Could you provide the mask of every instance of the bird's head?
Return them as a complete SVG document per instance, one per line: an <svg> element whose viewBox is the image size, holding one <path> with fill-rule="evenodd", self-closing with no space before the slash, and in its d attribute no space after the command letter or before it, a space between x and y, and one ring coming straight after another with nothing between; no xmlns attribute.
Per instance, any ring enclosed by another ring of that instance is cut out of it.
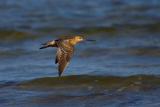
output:
<svg viewBox="0 0 160 107"><path fill-rule="evenodd" d="M81 36L78 35L73 37L69 40L72 45L76 45L78 43L83 41L85 39Z"/></svg>
<svg viewBox="0 0 160 107"><path fill-rule="evenodd" d="M72 39L70 39L70 43L73 45L75 45L80 42L85 41L96 41L94 40L86 39L85 40L83 36L75 35L77 36L72 37Z"/></svg>
<svg viewBox="0 0 160 107"><path fill-rule="evenodd" d="M85 39L83 37L78 35L79 36L75 36L74 39L77 43L83 41Z"/></svg>

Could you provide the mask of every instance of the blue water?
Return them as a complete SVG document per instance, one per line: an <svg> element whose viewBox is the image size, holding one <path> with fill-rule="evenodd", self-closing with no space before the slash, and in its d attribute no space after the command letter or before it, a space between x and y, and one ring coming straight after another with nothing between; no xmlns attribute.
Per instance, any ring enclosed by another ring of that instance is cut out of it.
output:
<svg viewBox="0 0 160 107"><path fill-rule="evenodd" d="M0 106L4 107L29 107L51 107L55 106L70 107L80 106L81 107L153 107L160 107L159 101L160 97L159 93L160 57L160 0L77 0L1 0L0 5L0 86L0 91L1 95L0 100ZM57 79L57 65L54 64L54 61L56 50L51 48L43 50L39 50L40 45L46 41L58 38L62 36L71 35L75 35L77 34L81 34L90 39L95 39L95 42L81 43L76 46L75 54L66 70L62 73L62 79ZM115 81L114 78L119 79L121 76L121 79ZM19 88L19 84L23 86L23 88ZM136 79L131 79L133 75ZM26 86L25 83L31 84ZM75 75L74 79L71 75ZM103 81L102 77L106 78ZM90 81L89 84L85 82ZM147 74L150 77L146 77Z"/></svg>

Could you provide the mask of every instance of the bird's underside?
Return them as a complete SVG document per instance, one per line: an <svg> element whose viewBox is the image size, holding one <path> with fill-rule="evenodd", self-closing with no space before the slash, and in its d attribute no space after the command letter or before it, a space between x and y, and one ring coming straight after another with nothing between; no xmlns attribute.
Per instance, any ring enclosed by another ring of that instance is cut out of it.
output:
<svg viewBox="0 0 160 107"><path fill-rule="evenodd" d="M55 64L58 64L58 73L60 77L62 73L69 63L70 60L73 54L74 50L74 46L70 44L68 40L62 39L58 39L60 40L56 40L50 41L44 44L43 45L40 49L42 49L50 47L56 47L57 49L56 57L55 60Z"/></svg>

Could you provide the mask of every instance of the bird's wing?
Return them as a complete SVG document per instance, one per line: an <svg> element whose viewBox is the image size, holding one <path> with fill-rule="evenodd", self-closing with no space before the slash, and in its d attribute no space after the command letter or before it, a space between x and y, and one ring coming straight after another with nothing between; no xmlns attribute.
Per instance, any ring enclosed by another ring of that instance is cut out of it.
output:
<svg viewBox="0 0 160 107"><path fill-rule="evenodd" d="M56 42L55 40L51 40L53 41L49 41L41 45L43 46L39 48L42 49L50 47L57 47Z"/></svg>
<svg viewBox="0 0 160 107"><path fill-rule="evenodd" d="M60 77L62 73L66 67L69 63L70 60L72 56L74 51L74 47L70 46L69 48L63 46L59 46L61 47L58 47L56 56L55 63L56 63L60 64L58 66L59 75Z"/></svg>

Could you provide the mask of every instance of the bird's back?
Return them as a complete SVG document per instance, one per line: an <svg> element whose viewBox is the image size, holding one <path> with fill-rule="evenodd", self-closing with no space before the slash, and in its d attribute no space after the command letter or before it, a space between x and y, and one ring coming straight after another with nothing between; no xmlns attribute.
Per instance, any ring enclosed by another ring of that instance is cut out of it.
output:
<svg viewBox="0 0 160 107"><path fill-rule="evenodd" d="M57 39L59 40L55 40L58 48L60 48L66 51L72 51L74 47L72 44L71 45L69 39Z"/></svg>

